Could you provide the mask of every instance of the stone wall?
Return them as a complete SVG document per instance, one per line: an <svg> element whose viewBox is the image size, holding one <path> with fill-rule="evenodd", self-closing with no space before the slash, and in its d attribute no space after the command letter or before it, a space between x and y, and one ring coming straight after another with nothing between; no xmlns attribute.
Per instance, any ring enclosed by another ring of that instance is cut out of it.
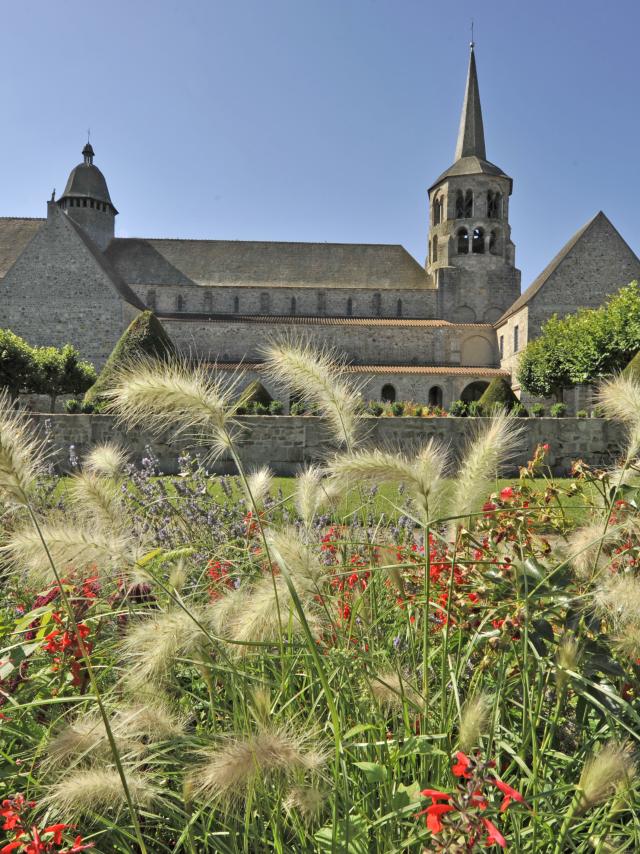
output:
<svg viewBox="0 0 640 854"><path fill-rule="evenodd" d="M291 417L250 416L239 419L239 448L241 457L249 470L268 464L278 475L292 475L304 465L322 461L332 450L329 436L322 419L313 417ZM624 439L623 429L619 423L602 419L562 419L542 418L522 420L524 431L516 452L504 470L505 474L516 474L519 466L526 463L538 443L550 443L548 461L556 474L567 474L573 460L581 458L595 466L608 466L615 460ZM140 432L126 432L119 427L112 416L66 415L33 415L38 430L48 429L60 470L68 470L70 445L80 458L97 442L116 441L127 449L133 462L138 465L150 444L164 473L175 473L178 468L178 454L191 444L185 439L175 441L170 434L157 441ZM459 456L468 439L478 427L479 419L437 418L374 418L366 420L366 441L369 445L403 449L407 451L433 437L447 444L455 457ZM231 460L223 457L208 467L214 472L234 472Z"/></svg>

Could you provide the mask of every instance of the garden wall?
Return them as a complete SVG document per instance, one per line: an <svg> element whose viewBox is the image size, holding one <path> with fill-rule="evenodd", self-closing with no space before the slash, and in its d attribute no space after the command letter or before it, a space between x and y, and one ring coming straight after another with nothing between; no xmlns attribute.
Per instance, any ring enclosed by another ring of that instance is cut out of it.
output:
<svg viewBox="0 0 640 854"><path fill-rule="evenodd" d="M517 450L505 472L517 473L519 465L525 465L537 443L549 443L550 450L547 458L555 474L568 474L572 460L580 458L595 466L608 466L614 461L624 440L624 431L620 423L603 419L553 418L519 419L525 429ZM240 418L239 453L249 469L268 464L278 475L292 475L304 464L321 461L332 450L322 418L300 416L247 416ZM70 445L80 458L97 442L115 441L127 449L133 462L139 465L148 444L159 459L162 471L169 474L178 472L178 453L193 444L185 439L175 440L169 434L156 441L139 431L126 431L117 425L114 417L103 415L38 415L31 416L40 430L47 430L59 469L63 471L69 468ZM402 418L370 418L365 421L367 443L408 450L432 437L447 443L457 457L467 440L483 419L451 418ZM223 457L208 467L219 473L234 472L229 458Z"/></svg>

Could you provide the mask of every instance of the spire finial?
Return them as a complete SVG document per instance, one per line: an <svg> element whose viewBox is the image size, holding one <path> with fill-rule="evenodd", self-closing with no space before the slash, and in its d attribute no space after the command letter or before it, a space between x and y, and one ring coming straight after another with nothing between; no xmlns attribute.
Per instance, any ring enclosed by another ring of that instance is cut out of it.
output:
<svg viewBox="0 0 640 854"><path fill-rule="evenodd" d="M88 140L82 151L83 156L85 165L93 165L93 159L95 154L92 146L90 142L90 130L88 130Z"/></svg>
<svg viewBox="0 0 640 854"><path fill-rule="evenodd" d="M479 91L474 49L474 42L472 41L470 47L470 53L467 80L457 142L455 157L456 161L464 157L473 156L486 160L486 155L482 115L481 111Z"/></svg>
<svg viewBox="0 0 640 854"><path fill-rule="evenodd" d="M471 19L471 36L470 47L470 51L473 52L475 44L474 39L474 21L475 20Z"/></svg>

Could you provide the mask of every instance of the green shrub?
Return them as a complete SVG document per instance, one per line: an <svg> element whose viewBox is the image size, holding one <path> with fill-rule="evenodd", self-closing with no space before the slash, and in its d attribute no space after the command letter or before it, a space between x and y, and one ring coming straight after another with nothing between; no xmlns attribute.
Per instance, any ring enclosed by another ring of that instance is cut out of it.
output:
<svg viewBox="0 0 640 854"><path fill-rule="evenodd" d="M94 403L98 400L103 399L106 391L111 387L118 372L121 368L133 359L144 357L149 357L157 359L166 359L175 354L175 348L164 328L151 311L144 311L133 320L118 341L94 384L87 391L84 398L85 403Z"/></svg>
<svg viewBox="0 0 640 854"><path fill-rule="evenodd" d="M528 417L528 413L525 406L521 403L517 403L512 407L511 414L517 417Z"/></svg>
<svg viewBox="0 0 640 854"><path fill-rule="evenodd" d="M480 401L472 401L468 403L467 409L467 413L469 417L481 417L483 414L483 409L482 405Z"/></svg>
<svg viewBox="0 0 640 854"><path fill-rule="evenodd" d="M633 356L633 357L622 371L623 376L633 379L640 383L640 351Z"/></svg>
<svg viewBox="0 0 640 854"><path fill-rule="evenodd" d="M380 402L371 400L368 404L366 411L371 416L377 417L381 416L384 411L384 406Z"/></svg>
<svg viewBox="0 0 640 854"><path fill-rule="evenodd" d="M305 405L299 401L294 401L290 406L290 414L294 416L305 415L306 413Z"/></svg>
<svg viewBox="0 0 640 854"><path fill-rule="evenodd" d="M404 409L404 404L401 402L395 402L390 405L390 410L393 416L397 417L403 415Z"/></svg>
<svg viewBox="0 0 640 854"><path fill-rule="evenodd" d="M96 406L92 403L82 402L81 404L80 411L84 414L93 414L96 410Z"/></svg>
<svg viewBox="0 0 640 854"><path fill-rule="evenodd" d="M436 405L429 408L429 414L434 417L441 417L446 416L446 412L443 407L439 406L440 405Z"/></svg>
<svg viewBox="0 0 640 854"><path fill-rule="evenodd" d="M535 403L530 407L531 415L534 417L543 417L545 414L545 406L541 403Z"/></svg>
<svg viewBox="0 0 640 854"><path fill-rule="evenodd" d="M81 412L83 404L79 400L75 399L70 399L65 402L65 412L69 414L76 414Z"/></svg>
<svg viewBox="0 0 640 854"><path fill-rule="evenodd" d="M495 377L485 390L480 398L480 402L485 413L493 413L497 405L510 412L519 401L508 382L502 377Z"/></svg>
<svg viewBox="0 0 640 854"><path fill-rule="evenodd" d="M265 415L269 414L269 407L261 402L253 402L253 415Z"/></svg>
<svg viewBox="0 0 640 854"><path fill-rule="evenodd" d="M604 418L606 414L602 405L598 404L594 408L592 412L592 417L597 418Z"/></svg>
<svg viewBox="0 0 640 854"><path fill-rule="evenodd" d="M588 416L587 410L583 409L581 409L576 412L576 417L581 418L587 418Z"/></svg>
<svg viewBox="0 0 640 854"><path fill-rule="evenodd" d="M456 400L451 403L449 410L449 415L456 417L463 417L467 415L467 409L468 411L467 403L461 400Z"/></svg>
<svg viewBox="0 0 640 854"><path fill-rule="evenodd" d="M565 417L567 410L567 405L561 402L553 404L550 408L550 415L555 418Z"/></svg>
<svg viewBox="0 0 640 854"><path fill-rule="evenodd" d="M278 400L272 400L269 406L269 413L272 415L280 415L283 413L284 407L283 403Z"/></svg>

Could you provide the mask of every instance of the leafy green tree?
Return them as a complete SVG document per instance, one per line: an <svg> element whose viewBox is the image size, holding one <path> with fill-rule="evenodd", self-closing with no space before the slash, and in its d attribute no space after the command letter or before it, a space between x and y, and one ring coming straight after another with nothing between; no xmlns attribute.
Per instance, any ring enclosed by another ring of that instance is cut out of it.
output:
<svg viewBox="0 0 640 854"><path fill-rule="evenodd" d="M54 347L40 347L35 350L35 357L36 369L34 386L32 390L40 394L45 394L49 396L51 412L55 410L56 399L60 395L72 395L77 396L83 394L92 386L96 379L96 372L91 364L81 360L79 352L72 345L68 344L59 349Z"/></svg>
<svg viewBox="0 0 640 854"><path fill-rule="evenodd" d="M7 388L10 394L16 398L21 391L32 391L37 373L34 350L21 338L9 330L0 329L0 387Z"/></svg>

